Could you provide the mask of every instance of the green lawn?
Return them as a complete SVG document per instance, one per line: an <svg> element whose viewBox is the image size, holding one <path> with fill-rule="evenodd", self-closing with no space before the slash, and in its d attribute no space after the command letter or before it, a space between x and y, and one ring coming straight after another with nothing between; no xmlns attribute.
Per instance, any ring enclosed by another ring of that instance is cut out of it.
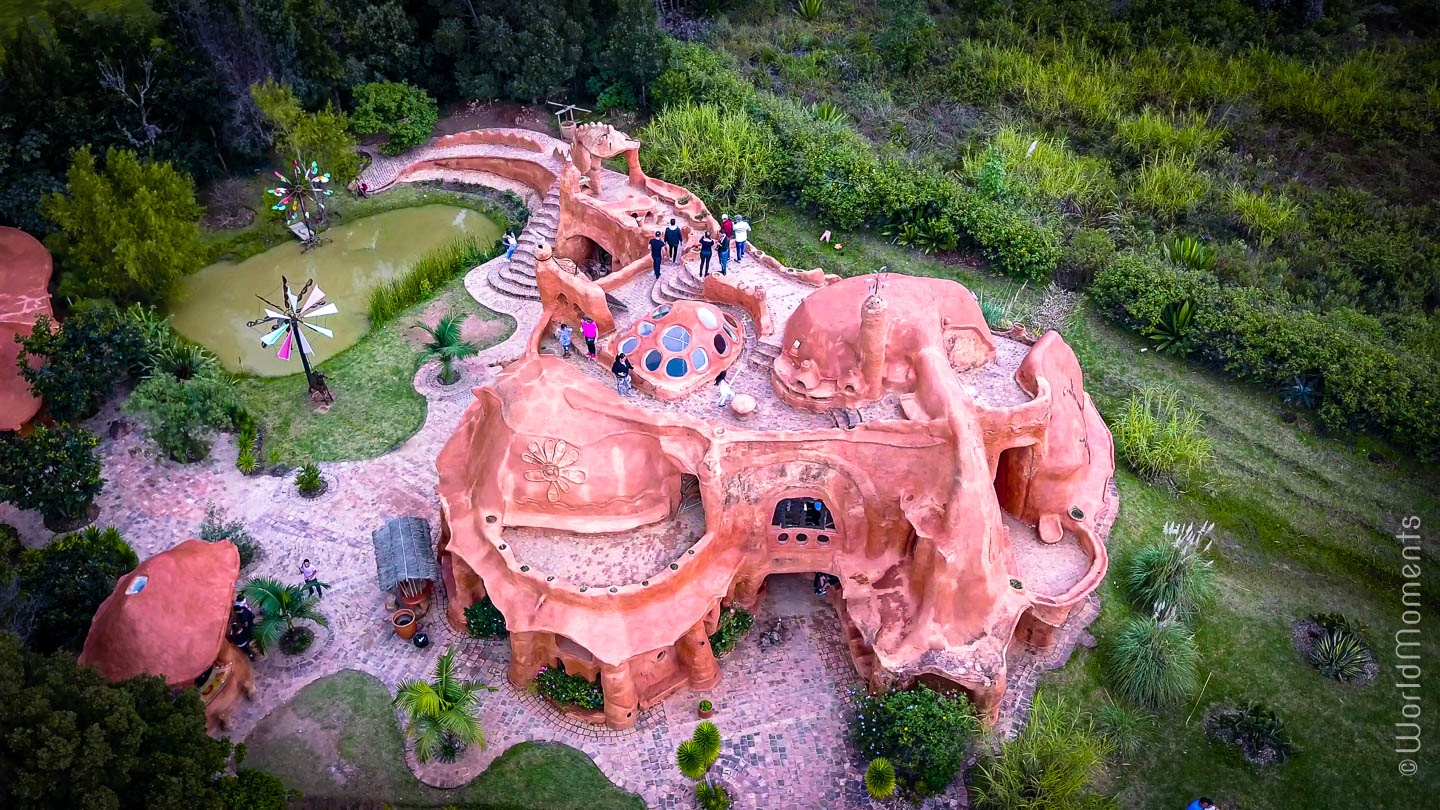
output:
<svg viewBox="0 0 1440 810"><path fill-rule="evenodd" d="M419 365L416 342L424 333L411 327L425 314L446 310L467 313L466 333L483 325L490 327L474 341L483 349L506 338L515 327L513 319L477 304L464 289L463 278L455 278L432 300L415 306L387 324L366 334L353 346L320 365L336 401L326 413L316 412L308 403L306 382L303 373L281 377L244 377L238 382L248 410L259 418L264 426L265 463L273 449L281 463L297 465L310 461L334 461L373 458L398 446L423 426L427 411L425 399L414 390L413 377Z"/></svg>
<svg viewBox="0 0 1440 810"><path fill-rule="evenodd" d="M289 702L265 717L247 741L246 765L272 773L306 796L298 805L309 807L351 806L409 808L460 806L481 810L644 810L642 799L615 787L584 753L561 744L520 743L507 750L473 781L453 791L433 789L416 780L403 759L403 736L392 709L388 690L374 677L349 669L307 685Z"/></svg>
<svg viewBox="0 0 1440 810"><path fill-rule="evenodd" d="M1153 383L1173 387L1204 414L1216 457L1214 480L1201 492L1183 495L1141 481L1122 467L1118 475L1122 509L1109 544L1113 568L1101 591L1104 608L1092 631L1102 642L1130 615L1117 579L1128 550L1158 535L1166 522L1214 521L1219 599L1197 621L1201 680L1210 680L1199 699L1161 718L1155 741L1134 761L1114 764L1112 778L1123 807L1144 810L1182 807L1203 793L1243 810L1314 807L1398 810L1428 805L1440 782L1433 768L1408 778L1398 776L1391 725L1402 718L1393 675L1393 633L1400 625L1400 552L1393 536L1405 515L1419 515L1429 532L1422 565L1426 619L1439 622L1440 567L1432 528L1440 524L1440 478L1435 467L1419 465L1368 439L1319 436L1304 412L1294 424L1281 420L1284 409L1274 393L1185 361L1144 351L1148 342L1117 329L1082 305L1063 334L1083 360L1087 387L1103 413L1117 408L1133 390ZM867 236L840 234L846 250L839 254L817 240L825 225L807 216L783 209L756 224L756 241L789 264L852 275L888 266L891 271L954 278L984 295L1010 297L1018 285L976 269L952 266ZM1308 613L1338 611L1364 623L1380 658L1382 673L1370 686L1346 686L1325 679L1303 662L1290 643L1290 624ZM1261 771L1199 731L1200 718L1216 701L1268 700L1283 717L1300 752L1287 766ZM1042 678L1041 692L1092 706L1104 694L1100 654L1081 650L1066 668ZM1437 694L1440 653L1431 631L1423 652L1425 694ZM1017 306L1021 315L1040 298L1040 290L1026 289ZM1368 461L1371 450L1385 457L1379 464Z"/></svg>

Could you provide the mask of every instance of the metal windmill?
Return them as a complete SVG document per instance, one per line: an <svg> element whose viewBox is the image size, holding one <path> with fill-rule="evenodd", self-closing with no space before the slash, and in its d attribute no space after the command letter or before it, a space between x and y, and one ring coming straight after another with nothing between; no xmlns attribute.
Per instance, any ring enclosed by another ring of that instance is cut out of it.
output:
<svg viewBox="0 0 1440 810"><path fill-rule="evenodd" d="M268 193L281 199L272 206L273 210L284 211L288 222L303 222L308 227L313 216L317 224L323 222L327 216L323 198L333 196L333 190L326 187L330 180L330 173L321 173L316 162L311 160L308 167L304 165L296 158L292 163L294 177L287 177L278 171L273 172L284 185L269 189Z"/></svg>
<svg viewBox="0 0 1440 810"><path fill-rule="evenodd" d="M558 108L555 112L560 123L565 124L565 123L574 124L575 116L575 112L588 113L593 111L583 108L581 108L574 104L564 104L556 102L547 101L546 104Z"/></svg>
<svg viewBox="0 0 1440 810"><path fill-rule="evenodd" d="M333 330L310 322L310 319L338 314L338 307L333 303L325 301L325 293L311 280L307 280L298 293L293 292L287 278L282 276L282 304L278 305L257 294L257 298L265 304L263 317L247 322L247 327L272 326L273 330L261 337L261 345L267 347L280 346L276 356L282 360L290 360L292 350L298 350L311 392L326 399L331 398L322 375L313 372L306 356L315 353L301 330L302 326L328 338L334 338Z"/></svg>

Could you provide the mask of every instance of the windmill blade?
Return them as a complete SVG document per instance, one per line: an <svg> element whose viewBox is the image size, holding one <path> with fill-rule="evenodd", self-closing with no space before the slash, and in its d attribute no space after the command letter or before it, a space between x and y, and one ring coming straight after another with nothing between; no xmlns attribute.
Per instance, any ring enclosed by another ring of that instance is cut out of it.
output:
<svg viewBox="0 0 1440 810"><path fill-rule="evenodd" d="M321 317L338 313L338 307L333 303L325 303L314 310L304 314L306 318Z"/></svg>
<svg viewBox="0 0 1440 810"><path fill-rule="evenodd" d="M277 353L277 358L283 360L289 360L291 355L291 351L293 340L293 332L287 329L286 334L280 349Z"/></svg>
<svg viewBox="0 0 1440 810"><path fill-rule="evenodd" d="M288 324L279 326L275 330L261 338L262 346L268 347L272 346L290 330Z"/></svg>
<svg viewBox="0 0 1440 810"><path fill-rule="evenodd" d="M319 286L315 285L306 299L304 304L300 309L300 313L303 314L310 309L323 300L325 294Z"/></svg>
<svg viewBox="0 0 1440 810"><path fill-rule="evenodd" d="M267 307L263 308L264 314L269 318L280 320L285 320L286 316L283 314Z"/></svg>
<svg viewBox="0 0 1440 810"><path fill-rule="evenodd" d="M285 294L287 298L292 312L298 311L298 302L296 294L291 290L288 282L285 282L284 287Z"/></svg>
<svg viewBox="0 0 1440 810"><path fill-rule="evenodd" d="M334 335L333 330L328 328L302 321L303 326L315 331L320 334L333 339Z"/></svg>
<svg viewBox="0 0 1440 810"><path fill-rule="evenodd" d="M303 354L311 355L315 354L313 350L303 333L296 333L299 340L300 349Z"/></svg>

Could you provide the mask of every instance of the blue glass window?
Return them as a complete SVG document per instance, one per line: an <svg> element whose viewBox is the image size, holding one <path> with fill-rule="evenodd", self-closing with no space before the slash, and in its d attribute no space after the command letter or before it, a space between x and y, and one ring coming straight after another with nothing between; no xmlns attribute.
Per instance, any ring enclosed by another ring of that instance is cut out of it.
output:
<svg viewBox="0 0 1440 810"><path fill-rule="evenodd" d="M651 317L656 320L662 319L669 314L672 308L669 304L661 306L654 311Z"/></svg>
<svg viewBox="0 0 1440 810"><path fill-rule="evenodd" d="M637 331L640 336L647 336L653 333L655 327L654 324L647 321L641 321L637 327Z"/></svg>
<svg viewBox="0 0 1440 810"><path fill-rule="evenodd" d="M653 372L659 369L662 361L662 356L660 352L652 349L646 355L644 359L643 364L646 370Z"/></svg>
<svg viewBox="0 0 1440 810"><path fill-rule="evenodd" d="M701 324L709 329L715 329L718 325L718 320L713 310L706 307L699 307L696 311L696 315Z"/></svg>
<svg viewBox="0 0 1440 810"><path fill-rule="evenodd" d="M689 369L686 360L680 357L676 357L670 359L666 364L666 374L673 378L679 378L685 376Z"/></svg>
<svg viewBox="0 0 1440 810"><path fill-rule="evenodd" d="M678 352L684 351L689 345L691 340L690 332L682 326L677 325L667 328L664 332L661 339L662 346L669 351Z"/></svg>
<svg viewBox="0 0 1440 810"><path fill-rule="evenodd" d="M637 337L632 336L623 341L620 347L620 352L627 354L634 352L638 346L639 341Z"/></svg>
<svg viewBox="0 0 1440 810"><path fill-rule="evenodd" d="M691 354L691 362L696 371L700 371L707 367L708 363L708 355L703 347L696 347Z"/></svg>

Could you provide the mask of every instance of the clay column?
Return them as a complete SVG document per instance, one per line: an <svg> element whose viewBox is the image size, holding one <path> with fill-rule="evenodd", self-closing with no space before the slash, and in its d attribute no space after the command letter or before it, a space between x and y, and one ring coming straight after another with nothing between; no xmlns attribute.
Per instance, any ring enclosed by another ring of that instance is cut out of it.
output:
<svg viewBox="0 0 1440 810"><path fill-rule="evenodd" d="M607 725L615 729L625 729L634 725L638 711L638 697L636 687L627 662L619 665L601 665L601 684L604 695L604 711Z"/></svg>
<svg viewBox="0 0 1440 810"><path fill-rule="evenodd" d="M718 665L702 622L691 627L676 644L676 653L692 688L697 689L709 689L718 682L720 674Z"/></svg>
<svg viewBox="0 0 1440 810"><path fill-rule="evenodd" d="M860 344L862 378L865 389L864 394L867 399L882 396L885 367L886 335L887 330L886 303L878 294L872 294L862 305Z"/></svg>
<svg viewBox="0 0 1440 810"><path fill-rule="evenodd" d="M512 632L509 636L512 649L511 659L508 674L510 682L519 688L524 688L532 681L540 669L550 662L553 654L553 634L539 632Z"/></svg>
<svg viewBox="0 0 1440 810"><path fill-rule="evenodd" d="M646 176L642 170L638 155L638 149L627 149L624 153L626 158L628 173L628 179L630 184L640 189L644 190Z"/></svg>

